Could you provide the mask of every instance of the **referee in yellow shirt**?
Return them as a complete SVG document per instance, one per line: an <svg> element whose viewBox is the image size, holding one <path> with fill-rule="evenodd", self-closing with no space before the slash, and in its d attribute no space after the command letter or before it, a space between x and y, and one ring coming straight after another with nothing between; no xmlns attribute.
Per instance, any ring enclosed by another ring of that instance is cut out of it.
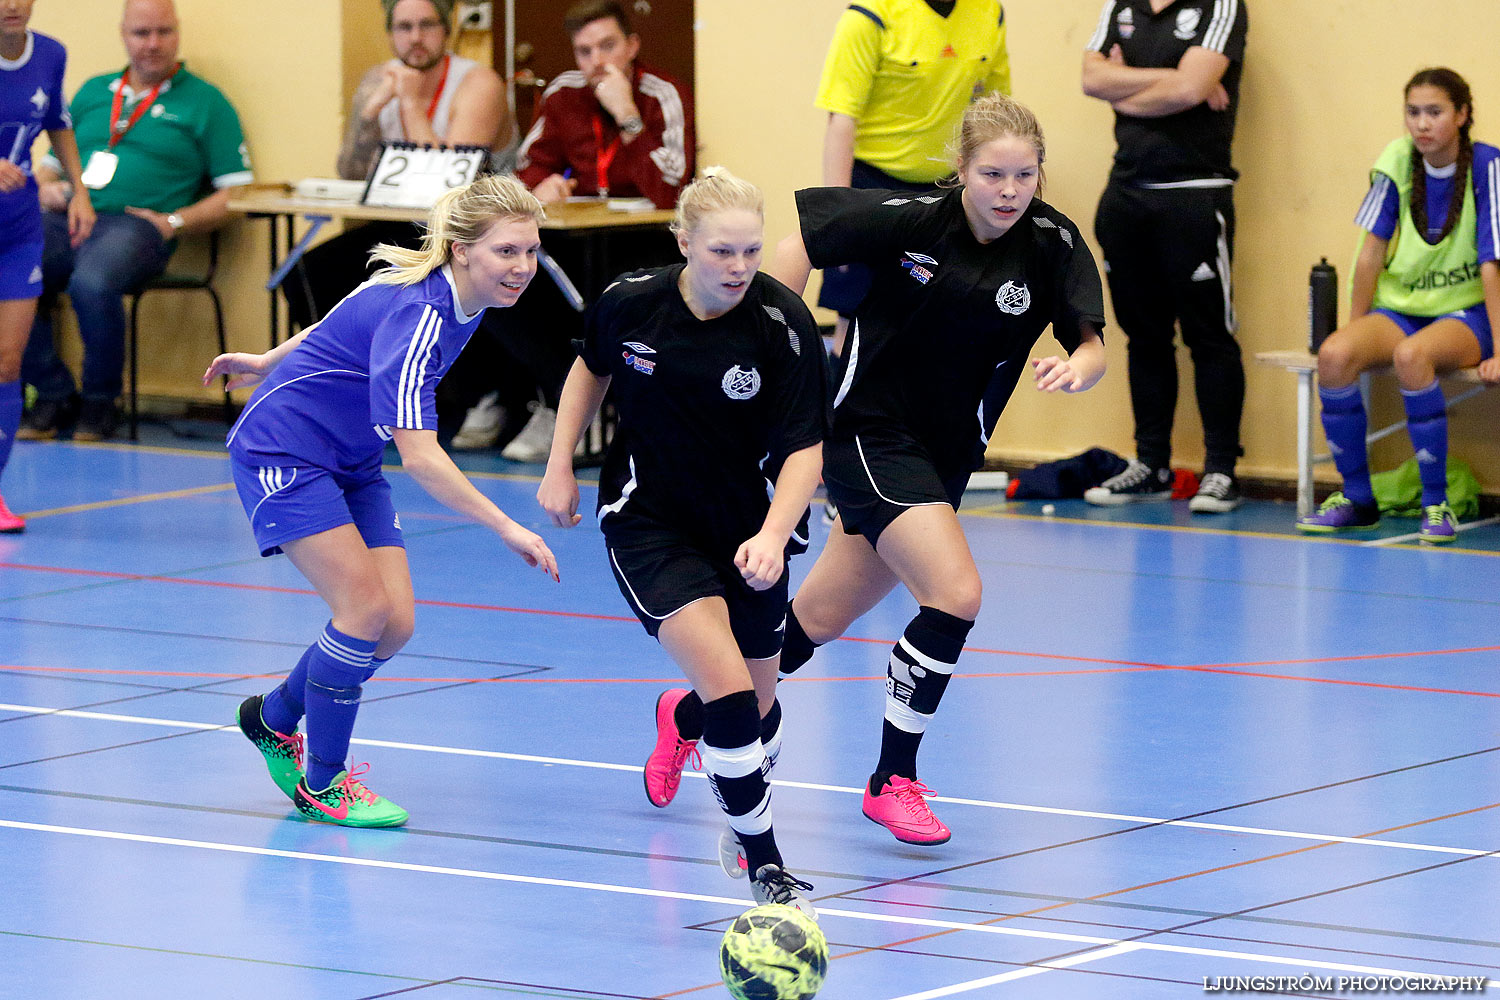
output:
<svg viewBox="0 0 1500 1000"><path fill-rule="evenodd" d="M999 0L858 0L840 16L823 70L815 106L829 113L823 153L823 183L827 186L905 190L927 189L952 171L945 150L972 99L993 89L1010 94L1010 76L1003 8ZM840 355L847 323L870 286L869 270L858 264L825 271L818 304L839 312L834 353Z"/></svg>

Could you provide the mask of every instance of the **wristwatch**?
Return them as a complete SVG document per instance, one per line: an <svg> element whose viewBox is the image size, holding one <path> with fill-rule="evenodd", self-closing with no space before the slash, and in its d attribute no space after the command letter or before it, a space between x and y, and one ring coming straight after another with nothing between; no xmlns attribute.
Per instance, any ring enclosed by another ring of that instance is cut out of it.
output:
<svg viewBox="0 0 1500 1000"><path fill-rule="evenodd" d="M185 224L185 220L178 214L174 212L167 216L167 221L174 233L181 230Z"/></svg>
<svg viewBox="0 0 1500 1000"><path fill-rule="evenodd" d="M644 129L644 124L642 118L638 114L628 118L620 123L620 129L623 135L630 137L634 137L640 134Z"/></svg>

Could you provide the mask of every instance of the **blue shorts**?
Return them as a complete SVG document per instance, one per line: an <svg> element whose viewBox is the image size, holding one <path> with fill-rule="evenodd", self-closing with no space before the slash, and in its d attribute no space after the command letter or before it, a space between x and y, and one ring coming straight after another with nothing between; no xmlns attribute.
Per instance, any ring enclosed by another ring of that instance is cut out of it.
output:
<svg viewBox="0 0 1500 1000"><path fill-rule="evenodd" d="M354 524L368 548L391 546L405 548L400 524L391 499L390 485L375 465L367 474L340 474L324 468L300 464L289 458L283 464L259 465L231 451L232 473L238 493L263 556L278 554L284 544L347 524Z"/></svg>
<svg viewBox="0 0 1500 1000"><path fill-rule="evenodd" d="M0 245L0 300L21 300L38 298L43 291L42 268L43 241L37 240L8 245Z"/></svg>
<svg viewBox="0 0 1500 1000"><path fill-rule="evenodd" d="M1493 337L1486 307L1482 302L1475 306L1433 317L1415 316L1384 308L1373 308L1371 312L1386 316L1398 325L1405 335L1409 337L1440 319L1456 319L1468 326L1475 335L1481 348L1481 359L1488 359L1493 356Z"/></svg>

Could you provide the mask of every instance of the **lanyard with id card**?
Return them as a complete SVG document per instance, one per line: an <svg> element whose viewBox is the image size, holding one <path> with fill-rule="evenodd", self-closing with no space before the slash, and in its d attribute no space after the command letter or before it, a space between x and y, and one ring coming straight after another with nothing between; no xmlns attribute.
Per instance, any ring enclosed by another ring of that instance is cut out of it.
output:
<svg viewBox="0 0 1500 1000"><path fill-rule="evenodd" d="M146 113L159 95L164 85L175 76L182 64L178 63L171 75L156 84L144 98L139 101L129 118L123 124L120 119L123 108L125 84L128 71L123 72L116 87L111 107L108 149L93 151L80 177L84 185L93 190L103 189L113 180L119 164L119 156L113 152L113 148Z"/></svg>

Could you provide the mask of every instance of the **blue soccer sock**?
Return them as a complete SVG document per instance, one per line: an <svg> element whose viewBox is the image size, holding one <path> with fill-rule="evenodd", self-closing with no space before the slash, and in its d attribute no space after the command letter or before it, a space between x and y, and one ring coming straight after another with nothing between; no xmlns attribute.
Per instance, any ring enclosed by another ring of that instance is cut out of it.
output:
<svg viewBox="0 0 1500 1000"><path fill-rule="evenodd" d="M1375 502L1370 477L1366 444L1367 419L1358 383L1340 388L1319 388L1322 410L1322 422L1335 464L1343 479L1343 493L1350 500L1363 506L1372 506Z"/></svg>
<svg viewBox="0 0 1500 1000"><path fill-rule="evenodd" d="M0 383L0 474L5 470L16 433L19 427L23 409L22 384L18 381Z"/></svg>
<svg viewBox="0 0 1500 1000"><path fill-rule="evenodd" d="M1401 390L1408 421L1408 430L1417 458L1422 488L1421 502L1424 507L1446 502L1448 440L1445 399L1438 382L1435 378L1431 385L1419 390Z"/></svg>
<svg viewBox="0 0 1500 1000"><path fill-rule="evenodd" d="M305 712L305 693L309 660L318 646L314 644L304 651L296 666L284 681L264 698L261 711L262 721L270 728L280 733L289 734L294 733Z"/></svg>
<svg viewBox="0 0 1500 1000"><path fill-rule="evenodd" d="M361 686L371 675L370 661L377 644L376 640L362 640L343 634L330 621L307 657L305 699L307 718L307 756L306 779L309 788L317 792L325 789L346 766L349 745L362 691Z"/></svg>

